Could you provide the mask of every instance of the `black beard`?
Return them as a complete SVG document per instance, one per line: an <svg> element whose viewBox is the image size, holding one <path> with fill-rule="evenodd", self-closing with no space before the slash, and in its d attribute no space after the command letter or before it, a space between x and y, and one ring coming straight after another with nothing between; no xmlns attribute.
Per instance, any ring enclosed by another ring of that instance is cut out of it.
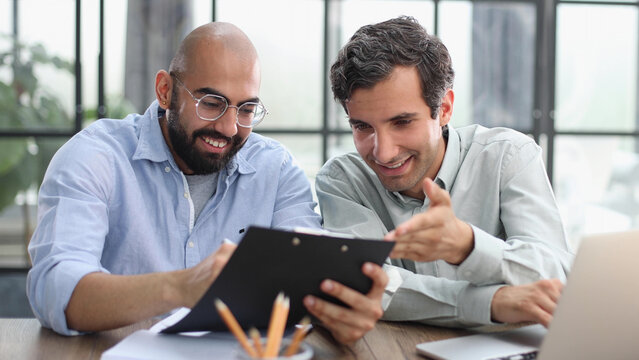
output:
<svg viewBox="0 0 639 360"><path fill-rule="evenodd" d="M175 152L195 175L203 175L218 172L223 169L244 144L241 137L237 136L230 138L212 129L202 129L194 131L190 137L186 133L185 129L180 122L176 109L176 105L172 100L168 114L168 132L172 147ZM216 139L226 140L231 146L230 150L224 155L209 153L203 153L197 150L195 146L195 140L201 136L205 136Z"/></svg>

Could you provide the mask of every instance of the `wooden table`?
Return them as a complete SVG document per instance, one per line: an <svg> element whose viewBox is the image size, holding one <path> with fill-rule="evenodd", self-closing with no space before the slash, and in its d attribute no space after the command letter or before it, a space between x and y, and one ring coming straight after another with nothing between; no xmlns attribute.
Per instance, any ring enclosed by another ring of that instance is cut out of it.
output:
<svg viewBox="0 0 639 360"><path fill-rule="evenodd" d="M102 353L136 330L150 328L155 321L149 320L115 330L80 336L68 337L59 335L48 329L42 328L36 319L0 319L0 359L99 359ZM304 340L314 348L315 359L426 359L416 353L415 345L422 342L442 339L470 334L467 330L442 328L409 323L380 322L365 337L351 346L343 346L336 343L325 329L316 327Z"/></svg>

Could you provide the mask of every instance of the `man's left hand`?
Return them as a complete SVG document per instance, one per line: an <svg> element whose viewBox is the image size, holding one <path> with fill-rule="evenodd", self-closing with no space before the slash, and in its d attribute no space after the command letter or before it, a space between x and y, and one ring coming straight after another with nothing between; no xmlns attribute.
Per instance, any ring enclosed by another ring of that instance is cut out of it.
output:
<svg viewBox="0 0 639 360"><path fill-rule="evenodd" d="M380 266L370 263L365 263L362 268L363 273L373 280L373 284L368 294L362 294L337 282L330 280L323 281L320 286L322 291L340 300L351 308L343 307L310 295L304 297L304 303L308 311L318 319L332 334L336 340L343 344L350 344L361 338L374 327L376 323L383 314L381 299L389 278Z"/></svg>
<svg viewBox="0 0 639 360"><path fill-rule="evenodd" d="M491 316L494 321L505 323L514 323L528 321L532 321L543 324L543 326L548 327L553 319L553 314L559 300L563 286L560 280L556 279L544 279L533 283L515 286L505 286L499 289L494 295L491 304Z"/></svg>
<svg viewBox="0 0 639 360"><path fill-rule="evenodd" d="M416 215L407 221L401 224L385 236L385 240L397 241L390 255L391 258L404 258L416 261L432 261L442 259L452 264L459 264L466 259L474 247L474 236L471 226L457 218L453 211L449 194L442 189L428 177L423 184L423 188L426 195L431 201L427 211Z"/></svg>

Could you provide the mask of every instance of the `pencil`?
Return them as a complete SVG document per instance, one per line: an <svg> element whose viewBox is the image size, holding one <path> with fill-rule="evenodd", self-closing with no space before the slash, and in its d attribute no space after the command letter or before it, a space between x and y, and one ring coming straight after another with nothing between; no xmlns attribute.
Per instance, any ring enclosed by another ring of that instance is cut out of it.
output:
<svg viewBox="0 0 639 360"><path fill-rule="evenodd" d="M260 358L264 356L264 352L263 351L261 337L259 331L254 327L252 327L249 331L249 335L251 338L253 342L254 347L257 353L257 356Z"/></svg>
<svg viewBox="0 0 639 360"><path fill-rule="evenodd" d="M215 299L215 305L219 313L223 320L226 324L229 329L237 339L246 352L253 358L257 357L257 354L255 350L250 344L246 335L229 309L220 299Z"/></svg>
<svg viewBox="0 0 639 360"><path fill-rule="evenodd" d="M310 319L308 316L305 316L298 325L298 326L294 334L290 344L286 350L283 356L291 356L297 353L299 347L302 340L309 329Z"/></svg>
<svg viewBox="0 0 639 360"><path fill-rule="evenodd" d="M278 354L285 327L290 305L288 297L285 297L283 293L279 293L275 301L268 328L266 348L264 352L264 357L276 357Z"/></svg>

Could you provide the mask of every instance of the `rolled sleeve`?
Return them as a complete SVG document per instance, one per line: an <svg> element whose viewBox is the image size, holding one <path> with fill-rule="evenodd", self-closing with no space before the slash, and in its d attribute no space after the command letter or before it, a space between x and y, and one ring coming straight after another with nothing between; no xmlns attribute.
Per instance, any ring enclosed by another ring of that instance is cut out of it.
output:
<svg viewBox="0 0 639 360"><path fill-rule="evenodd" d="M466 280L476 285L498 284L503 282L502 266L504 258L504 251L507 245L504 241L489 234L475 226L471 225L474 235L474 248L470 254L459 266L457 270L458 279Z"/></svg>
<svg viewBox="0 0 639 360"><path fill-rule="evenodd" d="M105 169L110 169L109 160L89 147L81 146L71 140L54 156L41 187L38 199L38 223L29 245L29 252L33 265L27 277L27 295L34 313L42 325L64 335L78 335L78 332L68 328L66 320L65 311L76 285L86 274L94 272L108 272L100 263L106 235L108 231L108 215L107 206L108 188L97 184L108 184Z"/></svg>
<svg viewBox="0 0 639 360"><path fill-rule="evenodd" d="M393 265L385 264L384 268L390 279L382 299L382 306L384 310L383 319L393 321L414 321L442 326L461 327L470 327L494 324L491 319L491 305L494 294L503 285L477 286L465 281L453 280L427 275L416 274L408 270Z"/></svg>
<svg viewBox="0 0 639 360"><path fill-rule="evenodd" d="M27 289L34 313L44 327L50 328L58 333L65 335L80 335L80 332L70 329L67 324L65 313L66 308L76 286L80 279L90 273L97 272L107 272L105 268L87 263L83 260L70 260L74 255L68 254L63 258L59 257L51 257L44 263L40 264L29 273L27 280Z"/></svg>
<svg viewBox="0 0 639 360"><path fill-rule="evenodd" d="M459 296L458 309L459 307L459 317L470 324L485 325L495 324L494 323L491 318L491 306L493 297L496 291L506 285L494 285L490 286L470 286L463 289Z"/></svg>

